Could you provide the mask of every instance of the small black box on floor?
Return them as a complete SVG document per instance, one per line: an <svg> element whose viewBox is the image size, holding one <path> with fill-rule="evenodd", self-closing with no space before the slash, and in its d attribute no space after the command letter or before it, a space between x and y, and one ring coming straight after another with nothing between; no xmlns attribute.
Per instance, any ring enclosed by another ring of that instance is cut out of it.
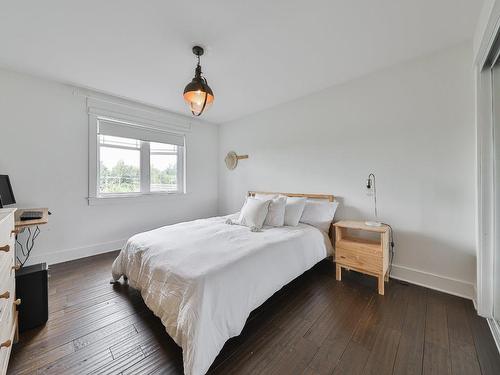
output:
<svg viewBox="0 0 500 375"><path fill-rule="evenodd" d="M19 331L22 332L45 324L48 319L48 272L46 263L41 263L21 268L16 273L16 298L21 298L21 304L18 308L19 314Z"/></svg>

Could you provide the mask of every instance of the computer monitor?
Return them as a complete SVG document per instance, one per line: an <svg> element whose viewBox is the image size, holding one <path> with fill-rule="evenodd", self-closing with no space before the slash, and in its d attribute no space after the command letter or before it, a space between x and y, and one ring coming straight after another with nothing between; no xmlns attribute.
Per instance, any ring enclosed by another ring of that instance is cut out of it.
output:
<svg viewBox="0 0 500 375"><path fill-rule="evenodd" d="M15 204L16 203L12 188L9 177L8 175L0 175L0 208L1 208L5 205Z"/></svg>

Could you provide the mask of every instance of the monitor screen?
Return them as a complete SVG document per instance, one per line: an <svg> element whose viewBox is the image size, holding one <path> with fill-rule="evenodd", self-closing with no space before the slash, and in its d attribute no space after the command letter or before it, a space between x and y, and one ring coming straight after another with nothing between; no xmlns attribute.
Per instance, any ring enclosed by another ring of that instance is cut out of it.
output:
<svg viewBox="0 0 500 375"><path fill-rule="evenodd" d="M4 206L4 205L8 205L16 203L13 192L9 177L8 175L0 175L0 208Z"/></svg>

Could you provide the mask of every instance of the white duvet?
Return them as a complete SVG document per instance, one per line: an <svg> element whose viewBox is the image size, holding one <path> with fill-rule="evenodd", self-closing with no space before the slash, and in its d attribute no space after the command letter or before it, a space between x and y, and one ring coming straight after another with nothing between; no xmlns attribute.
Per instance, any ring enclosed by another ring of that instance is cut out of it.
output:
<svg viewBox="0 0 500 375"><path fill-rule="evenodd" d="M146 305L160 318L168 333L183 350L184 373L188 375L205 374L227 340L240 334L250 313L278 290L331 253L332 248L328 237L314 227L304 224L295 227L263 228L262 232L251 232L247 227L225 224L227 217L204 219L167 226L135 235L129 239L112 266L113 279L117 280L123 275L127 276L131 286L140 290Z"/></svg>

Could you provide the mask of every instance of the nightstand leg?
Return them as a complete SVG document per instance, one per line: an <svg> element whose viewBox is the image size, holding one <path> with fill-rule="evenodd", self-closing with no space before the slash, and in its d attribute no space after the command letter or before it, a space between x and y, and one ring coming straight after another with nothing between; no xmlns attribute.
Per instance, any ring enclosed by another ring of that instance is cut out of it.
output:
<svg viewBox="0 0 500 375"><path fill-rule="evenodd" d="M378 292L380 295L384 295L384 275L380 275L382 276L378 276Z"/></svg>
<svg viewBox="0 0 500 375"><path fill-rule="evenodd" d="M388 282L389 280L389 272L386 272L385 278L385 282Z"/></svg>
<svg viewBox="0 0 500 375"><path fill-rule="evenodd" d="M336 279L337 281L341 281L341 272L342 270L340 265L336 264Z"/></svg>

